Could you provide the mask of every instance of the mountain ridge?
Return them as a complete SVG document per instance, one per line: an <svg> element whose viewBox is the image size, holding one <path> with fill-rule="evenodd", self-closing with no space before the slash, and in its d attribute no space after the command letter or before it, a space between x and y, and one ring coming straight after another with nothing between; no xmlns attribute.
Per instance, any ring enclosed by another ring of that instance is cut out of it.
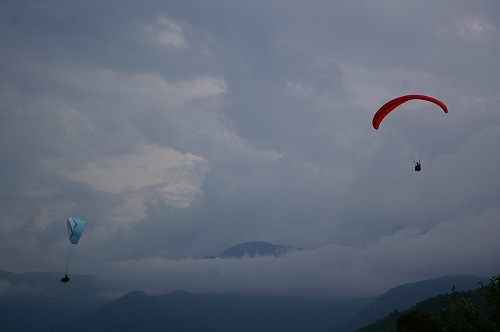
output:
<svg viewBox="0 0 500 332"><path fill-rule="evenodd" d="M137 330L160 331L293 331L327 331L338 330L345 321L342 317L349 317L353 315L367 303L367 299L332 299L292 297L258 296L231 294L194 294L182 291L175 291L170 294L150 296L140 291L132 291L120 298L103 305L95 312L82 318L76 327L72 320L52 326L48 331L60 331L70 329L75 332L90 331L101 329L108 331Z"/></svg>
<svg viewBox="0 0 500 332"><path fill-rule="evenodd" d="M232 294L195 294L180 290L164 295L150 296L142 291L131 291L120 298L105 304L92 314L85 316L84 323L73 331L91 331L98 328L109 330L138 329L169 331L182 330L226 331L236 330L283 331L302 331L307 330L348 332L363 327L396 310L402 311L421 301L420 299L430 294L429 298L450 292L453 285L459 290L475 289L479 288L478 282L488 280L484 278L467 275L448 276L404 284L393 288L375 299L326 299L294 297L260 296ZM47 331L55 331L69 329L71 322L65 324L55 325Z"/></svg>

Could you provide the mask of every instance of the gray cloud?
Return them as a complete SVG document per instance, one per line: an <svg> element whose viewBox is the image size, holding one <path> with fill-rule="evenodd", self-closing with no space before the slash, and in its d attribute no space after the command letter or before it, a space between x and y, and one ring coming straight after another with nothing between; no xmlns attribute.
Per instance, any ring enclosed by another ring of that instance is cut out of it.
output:
<svg viewBox="0 0 500 332"><path fill-rule="evenodd" d="M1 4L0 95L0 219L0 268L16 272L63 269L66 246L65 218L71 215L89 222L70 269L76 273L96 273L104 284L118 275L129 275L117 289L143 288L152 294L175 289L205 291L354 296L377 293L400 283L455 273L496 274L499 267L495 262L498 210L500 115L499 31L498 4L493 1L449 5L427 1L415 3L289 2L246 3L233 1L148 3L98 2L88 3L28 2ZM218 254L233 244L253 240L300 246L306 249L280 259L202 260L197 258ZM451 111L446 115L425 102L409 103L387 118L377 132L371 126L371 117L383 103L400 94L425 93L442 99ZM413 172L412 158L423 161L422 173ZM154 282L147 283L150 272L155 274Z"/></svg>

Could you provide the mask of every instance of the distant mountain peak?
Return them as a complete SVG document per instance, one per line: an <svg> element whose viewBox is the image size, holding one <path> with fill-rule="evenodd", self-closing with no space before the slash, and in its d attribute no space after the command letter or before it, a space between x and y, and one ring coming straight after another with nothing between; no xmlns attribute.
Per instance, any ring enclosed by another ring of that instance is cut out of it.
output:
<svg viewBox="0 0 500 332"><path fill-rule="evenodd" d="M143 291L141 290L133 290L124 295L123 297L129 297L138 298L142 297L144 298L149 296Z"/></svg>
<svg viewBox="0 0 500 332"><path fill-rule="evenodd" d="M149 302L151 298L144 291L140 290L133 290L135 291L131 291L115 301L127 303L133 303L137 304L140 303Z"/></svg>
<svg viewBox="0 0 500 332"><path fill-rule="evenodd" d="M234 258L249 257L253 258L257 256L269 256L280 257L291 251L302 250L302 248L298 248L293 246L281 245L275 245L271 243L258 241L252 241L239 244L226 249L223 253L216 257L212 256L205 258Z"/></svg>

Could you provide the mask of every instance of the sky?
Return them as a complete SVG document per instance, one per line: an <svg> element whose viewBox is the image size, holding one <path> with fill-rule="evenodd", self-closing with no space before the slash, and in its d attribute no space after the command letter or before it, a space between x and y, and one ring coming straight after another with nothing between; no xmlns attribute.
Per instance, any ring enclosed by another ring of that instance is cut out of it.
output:
<svg viewBox="0 0 500 332"><path fill-rule="evenodd" d="M89 222L72 258L69 274L95 274L101 284L121 292L140 288L150 294L166 294L178 289L198 293L227 293L353 297L378 295L397 285L448 275L467 274L489 277L500 273L500 148L500 3L496 1L284 1L280 0L258 1L3 1L0 7L0 268L11 272L64 271L68 245L66 217L75 217ZM304 248L280 258L201 259L247 241L261 241ZM426 94L442 100L449 109L448 115L431 102L409 101L385 118L377 131L371 125L373 114L388 100L404 94ZM413 161L421 159L423 171L415 173Z"/></svg>

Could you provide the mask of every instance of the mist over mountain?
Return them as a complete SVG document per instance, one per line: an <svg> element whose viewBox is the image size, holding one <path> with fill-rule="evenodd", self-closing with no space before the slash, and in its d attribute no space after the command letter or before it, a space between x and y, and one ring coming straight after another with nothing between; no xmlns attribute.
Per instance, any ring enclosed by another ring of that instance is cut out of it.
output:
<svg viewBox="0 0 500 332"><path fill-rule="evenodd" d="M486 278L465 275L447 276L403 285L393 288L376 298L352 298L348 299L330 298L271 296L258 296L239 294L195 294L180 290L164 295L151 296L140 290L133 291L111 301L105 299L104 294L110 294L115 290L105 288L97 282L97 276L71 275L71 282L64 284L59 282L62 272L34 272L18 274L0 270L0 321L5 331L93 331L98 330L115 331L134 330L163 331L328 331L348 332L367 325L395 310L402 311L427 298L450 292L453 285L459 291L479 288L479 282L488 282ZM266 256L280 257L291 250L301 250L290 246L283 246L262 242L246 242L227 249L218 258L232 258Z"/></svg>
<svg viewBox="0 0 500 332"><path fill-rule="evenodd" d="M116 1L9 0L0 2L0 182L0 268L14 272L71 270L69 284L59 282L64 273L10 275L0 279L0 329L39 329L63 319L77 321L84 315L94 315L101 305L135 290L145 292L144 305L178 289L193 294L196 300L222 309L206 299L207 294L293 298L330 298L376 297L403 283L456 274L491 276L500 272L500 168L500 97L500 1L453 1L453 6L434 1L297 1L286 5L281 1ZM403 103L387 116L376 131L373 118L379 108L398 97L417 94L428 97ZM88 223L76 247L67 230L67 218L75 217ZM415 172L413 161L422 160L421 172ZM449 108L449 115L428 96ZM287 245L304 247L295 251ZM200 259L213 254L216 259Z"/></svg>
<svg viewBox="0 0 500 332"><path fill-rule="evenodd" d="M250 257L252 258L258 256L273 256L278 257L282 256L291 251L302 250L302 248L300 248L288 245L277 245L270 243L266 242L254 241L239 244L231 247L223 251L223 253L217 256L209 256L204 258L233 258Z"/></svg>

